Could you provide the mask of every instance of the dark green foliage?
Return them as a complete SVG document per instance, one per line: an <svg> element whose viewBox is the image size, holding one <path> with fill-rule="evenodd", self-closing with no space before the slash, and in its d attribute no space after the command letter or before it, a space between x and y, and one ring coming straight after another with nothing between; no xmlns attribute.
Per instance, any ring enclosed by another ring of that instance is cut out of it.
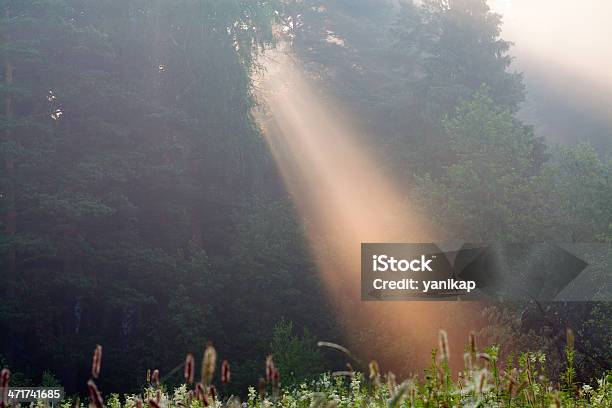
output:
<svg viewBox="0 0 612 408"><path fill-rule="evenodd" d="M318 376L324 369L324 364L322 356L315 339L307 330L300 336L294 333L292 322L286 322L282 321L275 326L270 347L273 358L276 365L280 370L283 385L288 386L296 385L308 379L312 379Z"/></svg>
<svg viewBox="0 0 612 408"><path fill-rule="evenodd" d="M262 1L59 1L3 1L2 32L2 63L10 63L14 73L12 83L2 76L1 99L11 94L14 110L2 117L2 210L5 221L15 208L16 229L0 236L2 272L7 278L1 289L0 347L10 366L39 383L43 367L53 371L69 391L84 390L92 344L104 343L108 365L101 387L132 389L143 382L147 368L160 368L162 376L182 361L184 350L200 351L207 339L223 342L234 354L226 353L229 360L264 354L282 303L303 291L319 296L312 278L303 238L277 179L276 172L250 115L254 102L251 74L256 68L255 55L272 41L273 3ZM257 247L270 242L261 228L277 220L278 212L262 213L261 224L254 224L259 205L254 193L268 197L268 206L284 208L288 222L275 224L269 234L277 240L269 249ZM284 315L293 319L312 312L311 304L297 304ZM268 315L270 320L249 333L248 326ZM261 277L273 268L280 272L278 281ZM244 372L243 383L257 381L257 372ZM258 266L258 260L275 254L274 260ZM270 284L268 289L252 284L257 279ZM318 315L324 305L313 303ZM239 291L251 287L252 295ZM259 296L264 288L270 296Z"/></svg>

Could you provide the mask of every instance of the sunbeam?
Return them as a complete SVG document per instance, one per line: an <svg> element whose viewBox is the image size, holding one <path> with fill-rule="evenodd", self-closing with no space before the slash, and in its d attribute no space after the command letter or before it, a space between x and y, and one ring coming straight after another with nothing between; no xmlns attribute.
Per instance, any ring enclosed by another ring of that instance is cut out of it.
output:
<svg viewBox="0 0 612 408"><path fill-rule="evenodd" d="M267 142L289 191L305 224L309 241L327 291L339 319L348 331L355 347L362 353L382 348L388 349L397 368L414 368L413 361L406 367L409 354L413 360L415 351L419 351L420 363L426 363L428 352L419 345L420 341L430 344L440 327L452 328L452 322L447 321L449 307L466 318L461 326L469 327L478 320L475 304L463 306L429 302L360 302L360 243L365 242L434 242L442 240L444 235L426 222L421 214L412 207L399 187L384 174L377 160L358 137L359 133L349 125L348 120L330 100L313 87L301 72L293 57L286 53L278 52L266 61L267 73L259 84L267 110L259 116ZM464 333L459 338L468 338L464 328Z"/></svg>

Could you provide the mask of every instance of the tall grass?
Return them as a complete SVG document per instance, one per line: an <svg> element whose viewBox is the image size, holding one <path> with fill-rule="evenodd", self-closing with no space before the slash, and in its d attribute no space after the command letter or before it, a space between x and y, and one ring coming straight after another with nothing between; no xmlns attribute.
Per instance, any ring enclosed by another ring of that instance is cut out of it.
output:
<svg viewBox="0 0 612 408"><path fill-rule="evenodd" d="M194 385L194 355L187 354L184 373L185 384L170 390L159 379L159 370L147 375L148 385L139 395L125 395L111 394L104 400L94 381L99 375L103 349L97 345L94 354L91 379L87 382L90 395L89 401L67 400L60 404L62 408L84 407L88 404L93 407L128 408L263 408L279 407L296 408L345 408L471 407L612 407L612 373L604 373L591 384L576 384L573 362L574 350L574 335L568 329L566 349L566 370L557 381L545 377L546 356L539 352L526 352L502 362L498 360L499 348L493 345L479 350L474 334L470 335L464 354L464 367L459 373L451 373L448 362L450 351L446 332L440 331L438 348L432 351L431 364L422 377L414 376L401 381L391 372L383 373L377 362L368 363L369 374L354 369L348 364L349 370L321 374L318 378L290 387L281 387L282 372L274 364L273 356L268 356L262 368L262 374L257 387L249 387L247 400L243 403L235 396L219 395L214 384L216 368L217 354L211 343L206 346L201 367L201 381ZM220 371L220 381L225 384L230 381L230 367L227 360L223 360ZM320 342L319 346L330 347L343 353L350 358L354 358L346 348L332 343ZM7 370L3 370L3 382L8 382ZM45 406L41 401L37 406Z"/></svg>

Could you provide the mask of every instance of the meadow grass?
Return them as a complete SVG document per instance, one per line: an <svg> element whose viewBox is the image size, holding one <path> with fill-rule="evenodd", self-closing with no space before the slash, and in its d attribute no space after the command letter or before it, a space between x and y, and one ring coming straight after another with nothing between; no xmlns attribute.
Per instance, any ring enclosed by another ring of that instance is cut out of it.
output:
<svg viewBox="0 0 612 408"><path fill-rule="evenodd" d="M138 395L111 394L104 398L94 383L100 372L102 347L96 346L92 364L92 378L88 381L89 399L83 402L76 398L62 402L61 408L84 407L88 405L92 408L266 408L276 407L297 408L363 408L456 407L612 407L612 373L604 373L591 384L578 384L575 379L573 333L568 329L565 351L566 367L560 379L552 380L545 376L546 356L540 352L526 352L502 362L498 360L499 348L494 345L478 350L474 334L470 336L464 355L464 369L454 375L450 371L448 363L449 349L446 332L440 330L438 348L431 351L431 365L422 376L415 376L399 381L392 372L382 373L376 361L370 361L367 372L355 371L349 363L349 370L322 374L317 378L284 388L281 382L282 374L274 363L273 356L268 356L265 362L264 376L260 378L257 386L249 387L246 401L242 402L237 396L219 394L214 384L217 361L217 354L211 343L205 348L199 382L195 381L193 354L187 355L184 367L185 384L170 389L160 381L159 370L147 372L148 386ZM231 378L229 363L225 359L220 365L220 383L227 384ZM354 358L347 349L334 343L320 342L320 346L329 347L344 353L349 358ZM3 369L3 380L9 374ZM41 407L46 404L32 404Z"/></svg>

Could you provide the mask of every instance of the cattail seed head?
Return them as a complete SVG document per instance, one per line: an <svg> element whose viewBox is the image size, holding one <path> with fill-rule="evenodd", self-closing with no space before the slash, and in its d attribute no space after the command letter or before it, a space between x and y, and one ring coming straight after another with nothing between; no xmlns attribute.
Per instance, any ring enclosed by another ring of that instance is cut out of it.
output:
<svg viewBox="0 0 612 408"><path fill-rule="evenodd" d="M150 383L151 381L151 370L149 369L147 369L146 378L147 383Z"/></svg>
<svg viewBox="0 0 612 408"><path fill-rule="evenodd" d="M136 400L136 407L138 408L142 408L143 404L143 403L142 399L138 398Z"/></svg>
<svg viewBox="0 0 612 408"><path fill-rule="evenodd" d="M203 384L200 382L196 384L195 391L195 396L197 400L201 400L203 395L205 394Z"/></svg>
<svg viewBox="0 0 612 408"><path fill-rule="evenodd" d="M159 371L158 369L154 369L151 376L151 381L157 388L159 385Z"/></svg>
<svg viewBox="0 0 612 408"><path fill-rule="evenodd" d="M6 388L9 386L10 376L10 370L7 368L3 368L0 373L0 388Z"/></svg>
<svg viewBox="0 0 612 408"><path fill-rule="evenodd" d="M4 407L8 406L8 390L10 379L10 371L8 368L4 368L0 373L0 390L2 394L0 396L0 407L4 408Z"/></svg>
<svg viewBox="0 0 612 408"><path fill-rule="evenodd" d="M272 355L271 354L267 356L266 361L266 380L267 382L271 382L273 378L275 370L275 366L274 364Z"/></svg>
<svg viewBox="0 0 612 408"><path fill-rule="evenodd" d="M100 373L101 364L102 358L102 346L100 345L96 345L93 356L91 374L94 379L97 379Z"/></svg>
<svg viewBox="0 0 612 408"><path fill-rule="evenodd" d="M379 368L378 363L374 360L372 360L369 364L369 376L370 380L375 380L379 375Z"/></svg>
<svg viewBox="0 0 612 408"><path fill-rule="evenodd" d="M213 385L212 384L209 388L209 394L211 397L212 401L215 401L217 397L217 391L215 386Z"/></svg>
<svg viewBox="0 0 612 408"><path fill-rule="evenodd" d="M204 385L200 382L196 384L196 395L195 395L197 400L202 402L202 403L205 407L209 405L209 403L206 391Z"/></svg>
<svg viewBox="0 0 612 408"><path fill-rule="evenodd" d="M92 404L97 408L103 408L103 399L96 385L93 380L89 380L87 384L90 398Z"/></svg>
<svg viewBox="0 0 612 408"><path fill-rule="evenodd" d="M187 384L192 384L194 380L194 358L193 356L190 352L186 357L184 371L184 377Z"/></svg>
<svg viewBox="0 0 612 408"><path fill-rule="evenodd" d="M230 381L231 377L230 366L228 360L223 360L222 364L221 365L221 382L224 384L228 384Z"/></svg>
<svg viewBox="0 0 612 408"><path fill-rule="evenodd" d="M440 358L444 361L448 362L449 358L449 353L448 338L447 333L445 330L441 330L440 329L438 338L439 342Z"/></svg>
<svg viewBox="0 0 612 408"><path fill-rule="evenodd" d="M207 347L205 349L203 358L202 363L202 371L201 369L202 382L205 386L209 386L212 382L216 366L217 353L215 349L212 345L212 343L208 343Z"/></svg>
<svg viewBox="0 0 612 408"><path fill-rule="evenodd" d="M374 360L372 360L369 365L369 377L374 387L375 388L376 388L380 387L381 383L381 378L380 371L378 363Z"/></svg>
<svg viewBox="0 0 612 408"><path fill-rule="evenodd" d="M469 334L469 341L470 349L470 353L475 354L476 354L476 345L475 334L472 330Z"/></svg>

